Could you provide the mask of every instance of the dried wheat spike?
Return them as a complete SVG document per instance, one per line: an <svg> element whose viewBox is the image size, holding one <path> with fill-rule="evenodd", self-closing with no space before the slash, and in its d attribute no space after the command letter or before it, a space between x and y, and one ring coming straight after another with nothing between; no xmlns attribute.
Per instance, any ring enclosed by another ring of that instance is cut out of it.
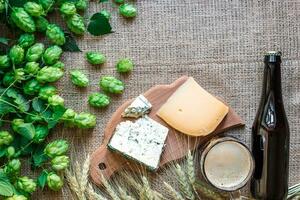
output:
<svg viewBox="0 0 300 200"><path fill-rule="evenodd" d="M101 181L106 189L106 190L112 199L113 200L121 200L118 195L114 190L112 187L105 178L102 173L100 175Z"/></svg>
<svg viewBox="0 0 300 200"><path fill-rule="evenodd" d="M172 186L165 182L164 183L164 184L166 188L170 194L174 199L175 200L185 200L180 193L175 190Z"/></svg>
<svg viewBox="0 0 300 200"><path fill-rule="evenodd" d="M180 189L183 194L186 198L190 200L194 200L195 198L193 191L193 190L189 181L185 173L182 169L179 164L176 164L175 167L175 171L177 175L178 179L177 177L180 187Z"/></svg>
<svg viewBox="0 0 300 200"><path fill-rule="evenodd" d="M98 193L94 190L91 184L88 184L86 191L86 192L88 199L89 200L107 200L107 199Z"/></svg>
<svg viewBox="0 0 300 200"><path fill-rule="evenodd" d="M129 195L128 194L124 189L123 190L121 186L118 186L118 189L119 195L121 199L122 200L137 200L135 198Z"/></svg>

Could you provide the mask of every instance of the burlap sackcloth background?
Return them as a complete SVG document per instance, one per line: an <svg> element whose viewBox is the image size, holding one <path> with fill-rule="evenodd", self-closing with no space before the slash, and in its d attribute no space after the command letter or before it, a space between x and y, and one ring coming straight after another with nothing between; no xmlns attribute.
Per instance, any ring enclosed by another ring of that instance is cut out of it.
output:
<svg viewBox="0 0 300 200"><path fill-rule="evenodd" d="M71 84L68 75L58 84L62 95L66 100L66 104L78 111L88 110L97 115L97 127L92 131L62 130L58 129L57 134L71 138L75 137L73 149L77 152L79 160L87 152L92 152L101 144L105 125L112 114L121 103L127 99L134 97L156 84L168 84L175 80L182 75L192 76L205 88L212 93L225 99L246 122L245 128L230 132L242 141L250 145L250 132L260 98L263 72L263 55L266 50L279 50L283 51L282 76L283 97L290 125L291 134L290 155L290 185L300 182L300 49L300 0L294 0L262 0L233 0L229 1L215 0L137 0L136 4L139 12L137 19L130 21L126 21L117 14L117 6L112 7L110 3L101 3L91 2L86 17L87 17L105 7L112 12L112 23L115 33L102 37L95 37L87 34L78 40L79 47L85 52L90 50L101 51L107 56L108 62L102 67L91 66L85 61L83 53L65 53L63 59L66 64L67 71L74 69L81 69L88 75L92 85L84 90L80 90ZM101 75L114 75L121 78L126 84L125 94L112 98L112 104L105 110L93 109L87 105L87 93L99 91L98 82ZM114 65L118 59L124 57L132 57L136 65L133 72L128 76L121 76L116 72ZM56 193L45 190L36 193L33 199L71 199L67 192L60 192Z"/></svg>

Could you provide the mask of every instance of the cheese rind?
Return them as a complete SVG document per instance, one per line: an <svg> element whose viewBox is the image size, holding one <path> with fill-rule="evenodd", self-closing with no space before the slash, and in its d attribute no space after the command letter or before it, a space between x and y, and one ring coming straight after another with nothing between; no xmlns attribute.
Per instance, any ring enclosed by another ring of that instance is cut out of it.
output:
<svg viewBox="0 0 300 200"><path fill-rule="evenodd" d="M214 131L224 118L230 109L224 104L205 90L191 77L187 81L180 86L171 96L163 106L158 110L157 115L170 125L172 127L185 134L193 136L204 136L209 134Z"/></svg>
<svg viewBox="0 0 300 200"><path fill-rule="evenodd" d="M161 155L163 151L164 143L166 139L169 130L164 126L146 116L143 117L134 122L129 121L121 122L116 128L115 132L110 141L108 145L110 149L118 152L126 157L137 161L143 164L152 170L157 169L159 164Z"/></svg>
<svg viewBox="0 0 300 200"><path fill-rule="evenodd" d="M122 117L131 117L136 118L140 117L149 113L152 107L151 103L142 95L139 95L124 111L122 114Z"/></svg>

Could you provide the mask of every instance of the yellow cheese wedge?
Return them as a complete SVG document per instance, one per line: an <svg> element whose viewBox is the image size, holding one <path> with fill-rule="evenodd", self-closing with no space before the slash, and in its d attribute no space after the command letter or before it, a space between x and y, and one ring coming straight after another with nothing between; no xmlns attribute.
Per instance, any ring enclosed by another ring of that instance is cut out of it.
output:
<svg viewBox="0 0 300 200"><path fill-rule="evenodd" d="M205 90L190 76L187 81L178 88L171 96L167 101L159 110L156 114L172 127L179 131L188 135L195 136L204 136L214 131L226 115L229 109L228 107Z"/></svg>

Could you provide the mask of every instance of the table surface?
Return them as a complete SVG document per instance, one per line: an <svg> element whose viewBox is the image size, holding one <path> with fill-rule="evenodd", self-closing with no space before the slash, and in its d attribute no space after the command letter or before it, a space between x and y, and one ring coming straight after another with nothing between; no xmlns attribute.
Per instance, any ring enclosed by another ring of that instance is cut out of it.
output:
<svg viewBox="0 0 300 200"><path fill-rule="evenodd" d="M283 51L282 77L283 96L287 115L289 120L291 133L290 156L290 185L300 182L300 70L299 66L300 58L300 0L264 0L233 0L229 1L203 0L139 0L135 2L138 8L138 17L131 21L125 20L117 14L117 6L112 6L111 2L99 4L95 1L91 2L86 17L103 8L109 9L112 13L111 23L113 27L114 33L101 37L95 37L88 34L78 39L78 43L83 52L94 50L102 52L108 57L108 62L103 66L99 67L91 66L85 61L83 53L65 53L63 59L66 65L67 74L59 83L60 93L66 100L66 104L78 111L83 111L87 110L97 115L97 127L91 131L59 129L55 131L55 136L63 136L73 140L73 159L80 159L85 152L93 152L102 142L104 127L111 115L122 102L129 98L135 97L152 86L158 84L168 84L183 75L193 76L199 84L213 94L221 97L227 101L245 121L245 128L229 132L249 145L251 128L260 99L263 71L263 53L269 50L279 50ZM123 95L112 98L112 103L107 109L101 110L92 108L87 105L87 95L92 92L99 91L98 82L101 75L114 75L125 81L126 89ZM91 82L91 86L81 91L70 83L68 71L73 69L81 69L88 75ZM135 63L135 68L131 75L122 76L117 73L114 67L116 61L123 57L128 57L133 59ZM34 199L72 199L65 190L61 192L51 192L46 190L35 193Z"/></svg>

